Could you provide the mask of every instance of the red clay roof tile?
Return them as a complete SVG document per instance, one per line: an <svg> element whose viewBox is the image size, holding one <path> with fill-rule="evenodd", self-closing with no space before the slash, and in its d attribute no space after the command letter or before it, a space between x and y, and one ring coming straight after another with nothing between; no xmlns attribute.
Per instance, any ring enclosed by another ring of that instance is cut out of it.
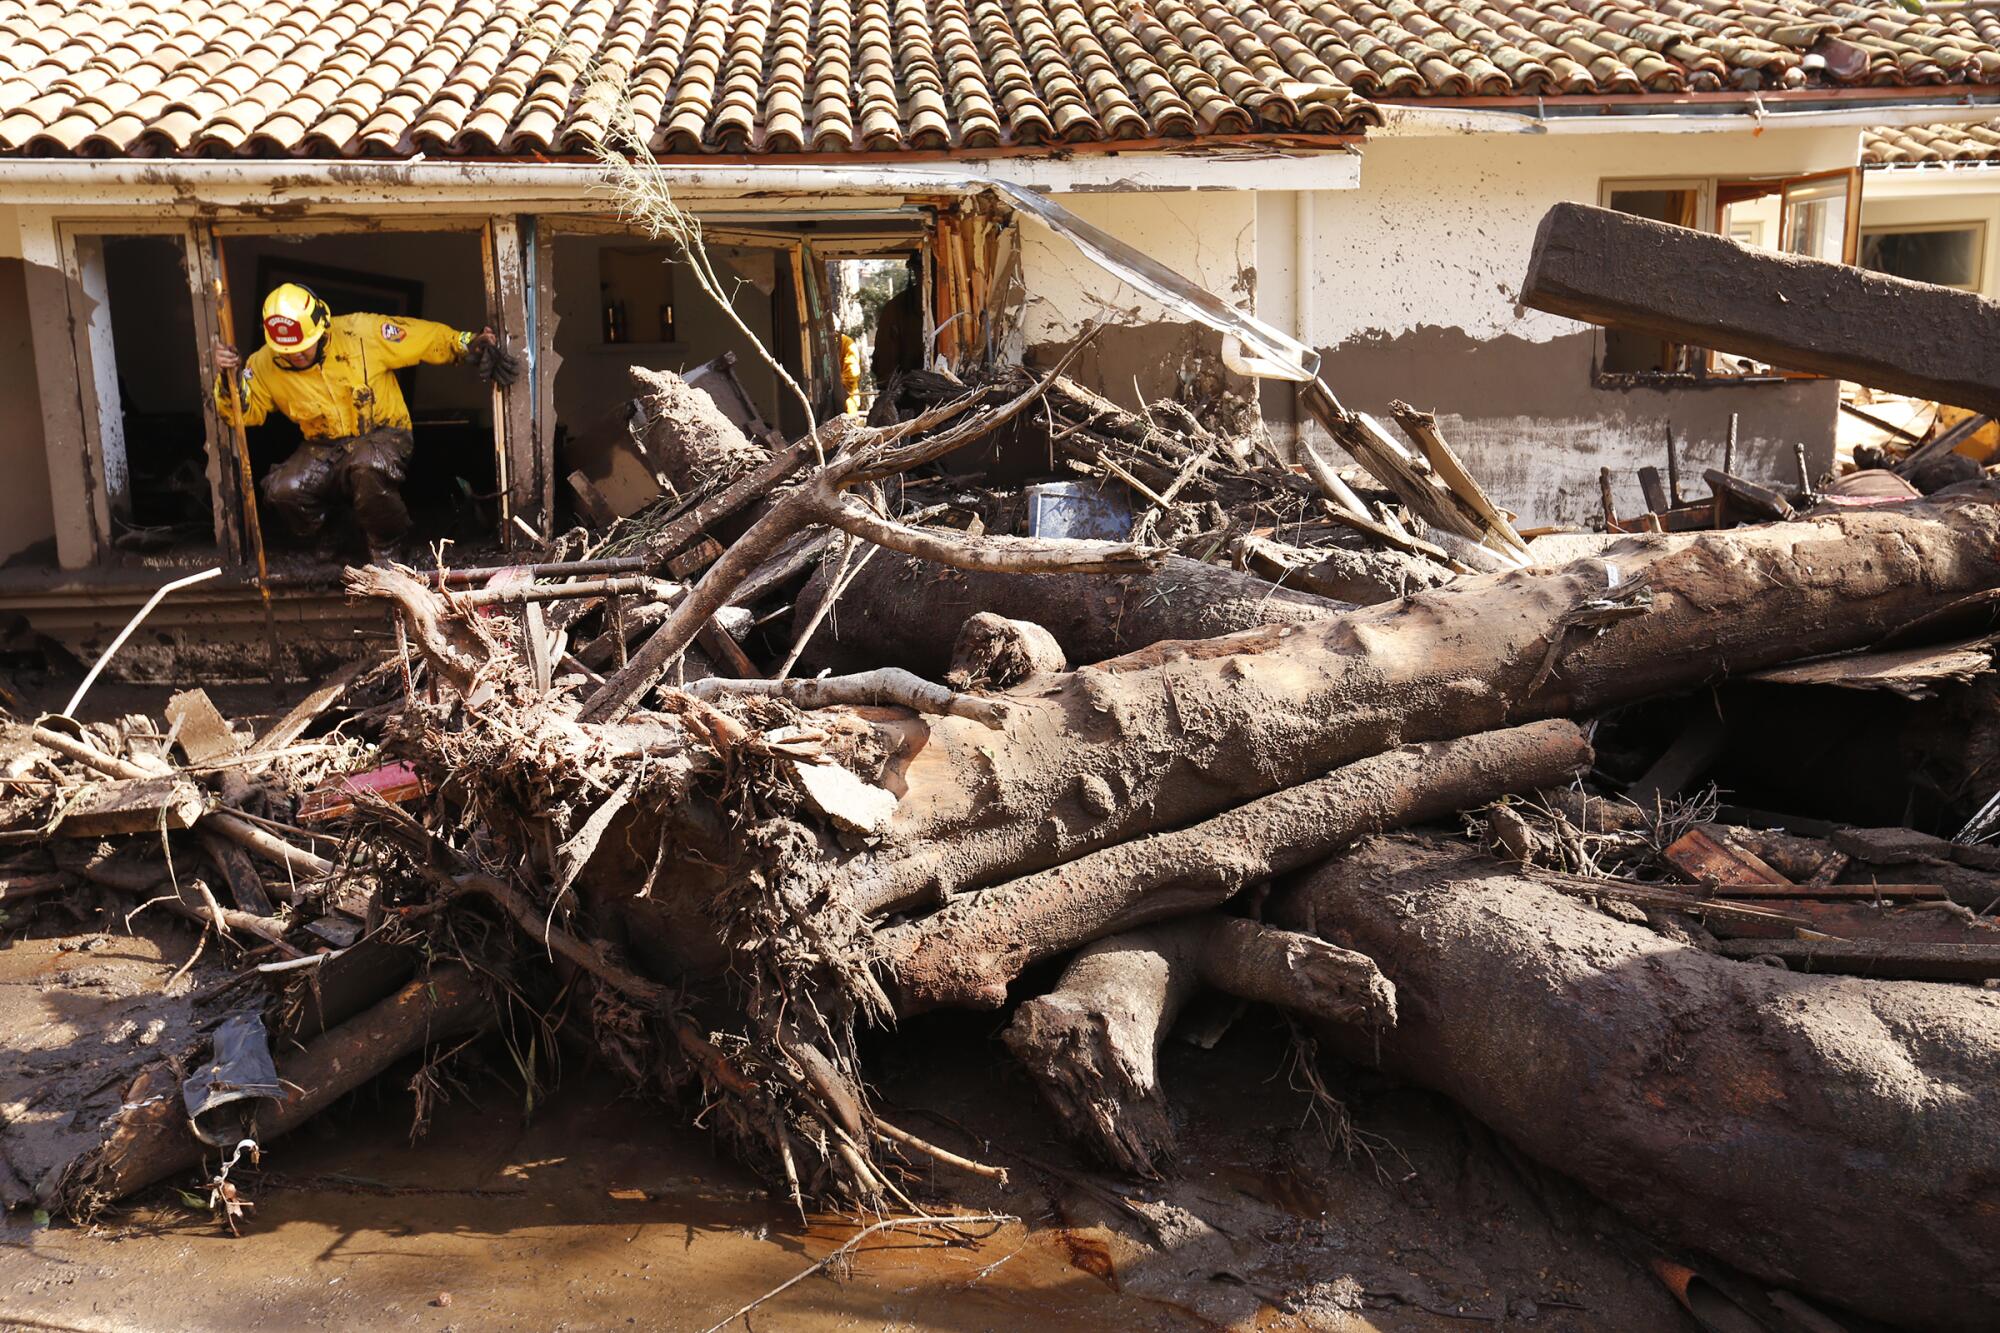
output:
<svg viewBox="0 0 2000 1333"><path fill-rule="evenodd" d="M0 154L200 153L249 155L579 153L625 116L664 154L881 151L1150 140L1250 133L1354 134L1380 118L1369 97L1521 95L1541 96L2000 83L2000 17L1983 11L1925 16L1847 0L1180 0L73 0L0 0ZM1880 160L1927 160L1950 135L1881 137Z"/></svg>

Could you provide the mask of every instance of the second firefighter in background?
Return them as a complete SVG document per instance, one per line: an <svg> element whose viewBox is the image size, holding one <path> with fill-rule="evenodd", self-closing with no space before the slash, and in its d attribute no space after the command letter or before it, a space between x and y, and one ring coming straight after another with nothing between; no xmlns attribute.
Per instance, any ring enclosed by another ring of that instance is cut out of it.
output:
<svg viewBox="0 0 2000 1333"><path fill-rule="evenodd" d="M367 313L331 314L327 304L302 285L287 283L271 291L261 308L264 345L245 359L234 348L217 343L215 399L225 421L233 421L239 394L244 426L260 425L274 411L296 422L305 438L299 448L265 475L259 487L262 503L300 537L311 539L323 532L337 504L349 507L366 540L371 561L389 560L411 523L401 491L414 446L411 416L394 371L420 364L447 364L473 359L483 376L511 382L513 368L490 326L475 334L430 321Z"/></svg>

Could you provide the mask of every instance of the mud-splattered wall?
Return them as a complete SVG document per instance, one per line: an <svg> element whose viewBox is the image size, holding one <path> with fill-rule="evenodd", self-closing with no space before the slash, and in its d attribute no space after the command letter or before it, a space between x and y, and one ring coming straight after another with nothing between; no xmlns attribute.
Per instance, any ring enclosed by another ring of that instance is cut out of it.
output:
<svg viewBox="0 0 2000 1333"><path fill-rule="evenodd" d="M1376 412L1398 397L1439 413L1448 436L1496 495L1530 523L1581 522L1599 512L1599 468L1611 468L1621 509L1642 508L1634 472L1641 465L1663 466L1667 430L1685 445L1683 474L1698 491L1701 467L1719 466L1730 414L1739 416L1738 471L1766 480L1796 477L1795 446L1804 442L1813 467L1830 463L1838 387L1829 381L1606 388L1592 378L1599 335L1587 326L1517 305L1536 227L1550 204L1565 198L1595 203L1604 179L1773 176L1851 166L1858 157L1858 131L1826 129L1627 135L1499 135L1383 139L1367 145L1360 191L1313 194L1308 213L1314 266L1299 289L1303 336L1326 354L1324 375L1350 405Z"/></svg>
<svg viewBox="0 0 2000 1333"><path fill-rule="evenodd" d="M1204 328L1186 322L1107 273L1066 240L1032 220L1023 222L1022 274L1028 303L1022 328L1027 349L1050 354L1074 337L1087 319L1110 322L1077 361L1073 374L1127 407L1174 394L1177 383L1204 356L1213 362L1220 338ZM1199 191L1134 194L1070 194L1060 198L1066 208L1218 295L1249 309L1255 304L1258 194L1246 191Z"/></svg>
<svg viewBox="0 0 2000 1333"><path fill-rule="evenodd" d="M1830 463L1838 387L1829 380L1601 388L1593 376L1599 333L1583 324L1522 308L1517 299L1537 225L1549 206L1565 198L1595 203L1605 179L1785 176L1854 165L1858 157L1858 129L1374 138L1366 145L1359 190L1065 196L1065 205L1210 289L1244 303L1323 352L1325 377L1349 405L1381 414L1396 397L1438 413L1447 434L1500 500L1531 523L1583 523L1599 512L1599 468L1612 468L1621 509L1642 507L1634 470L1664 463L1666 432L1681 442L1688 487L1700 491L1700 469L1719 465L1730 415L1739 416L1738 471L1763 479L1792 479L1796 444L1804 443L1815 469ZM1215 347L1214 336L1179 323L1104 274L1061 239L1028 222L1024 272L1031 298L1025 342L1048 351L1108 306L1124 324L1101 335L1080 369L1121 402L1167 392L1189 349ZM1282 436L1290 403L1267 390L1265 410Z"/></svg>

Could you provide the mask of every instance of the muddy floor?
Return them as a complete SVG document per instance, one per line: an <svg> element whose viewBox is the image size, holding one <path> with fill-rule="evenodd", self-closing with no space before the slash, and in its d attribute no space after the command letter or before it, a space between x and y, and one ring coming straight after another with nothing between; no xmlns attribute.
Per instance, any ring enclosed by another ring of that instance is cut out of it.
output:
<svg viewBox="0 0 2000 1333"><path fill-rule="evenodd" d="M1461 1329L1469 1323L1552 1330L1681 1330L1681 1315L1643 1266L1650 1252L1600 1208L1526 1163L1439 1100L1342 1070L1372 1150L1351 1161L1329 1146L1291 1082L1287 1041L1256 1021L1237 1024L1214 1052L1169 1051L1165 1076L1185 1118L1179 1178L1155 1188L1092 1173L1058 1144L1030 1090L1012 1075L988 1020L913 1022L876 1053L884 1101L940 1141L1011 1169L1008 1187L941 1178L912 1184L926 1203L1013 1213L1022 1219L965 1248L892 1232L874 1236L841 1269L807 1278L750 1314L749 1329ZM671 1113L624 1097L610 1077L571 1058L560 1090L531 1108L497 1047L460 1058L451 1096L414 1143L408 1070L354 1097L268 1154L244 1180L257 1206L242 1236L231 1238L190 1193L162 1186L88 1229L14 1212L0 1225L0 1327L42 1329L706 1329L793 1276L855 1234L848 1218L799 1219ZM18 921L0 948L0 1008L10 1034L4 1057L17 1074L38 1059L38 1031L91 1028L183 962L194 937L172 922L127 934L54 919Z"/></svg>

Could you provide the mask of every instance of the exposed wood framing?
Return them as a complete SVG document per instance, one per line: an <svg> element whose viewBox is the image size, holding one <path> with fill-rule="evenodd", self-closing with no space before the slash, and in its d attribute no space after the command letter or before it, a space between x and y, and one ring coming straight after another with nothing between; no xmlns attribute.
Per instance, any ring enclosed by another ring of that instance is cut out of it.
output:
<svg viewBox="0 0 2000 1333"><path fill-rule="evenodd" d="M556 378L562 362L554 344L560 319L555 300L555 240L558 230L551 218L528 218L523 251L531 266L523 311L531 312L528 322L529 357L517 386L528 393L528 422L534 457L552 487L557 468L555 443L557 423L554 394ZM553 494L544 491L544 514L553 517Z"/></svg>
<svg viewBox="0 0 2000 1333"><path fill-rule="evenodd" d="M130 478L112 327L112 318L104 256L104 234L63 226L63 261L71 307L70 323L84 409L82 416L86 462L97 482L106 520L99 528L99 546L108 540L110 521L131 519Z"/></svg>
<svg viewBox="0 0 2000 1333"><path fill-rule="evenodd" d="M23 213L20 231L27 299L48 462L59 566L65 569L86 568L94 559L99 535L109 531L109 513L89 464L84 425L84 373L77 361L71 329L71 307L63 251L66 243L53 216Z"/></svg>
<svg viewBox="0 0 2000 1333"><path fill-rule="evenodd" d="M244 562L245 502L233 456L233 438L209 390L218 375L213 352L222 332L217 290L219 278L217 240L209 223L197 221L187 225L187 269L198 348L197 357L201 386L198 394L204 426L206 475L210 486L211 506L216 543L230 565Z"/></svg>

